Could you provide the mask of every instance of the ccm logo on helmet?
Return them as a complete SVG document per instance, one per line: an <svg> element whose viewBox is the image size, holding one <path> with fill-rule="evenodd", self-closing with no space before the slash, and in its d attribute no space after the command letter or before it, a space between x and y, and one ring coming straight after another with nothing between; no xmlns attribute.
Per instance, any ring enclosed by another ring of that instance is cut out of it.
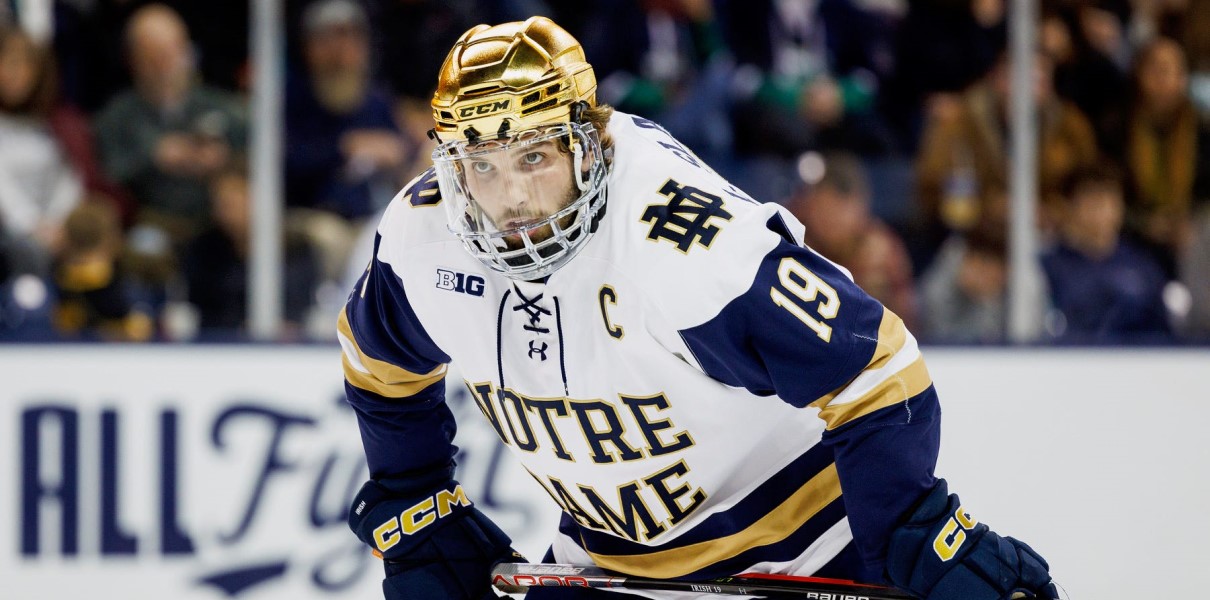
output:
<svg viewBox="0 0 1210 600"><path fill-rule="evenodd" d="M493 114L508 109L510 105L510 99L502 99L504 100L495 101L475 106L469 106L458 109L458 114L459 118L466 118L474 116L481 116Z"/></svg>
<svg viewBox="0 0 1210 600"><path fill-rule="evenodd" d="M438 520L449 515L455 506L471 507L472 503L465 494L460 484L452 490L440 490L434 495L424 499L402 512L398 517L393 517L373 530L374 542L380 552L385 552L401 541L401 535L413 535Z"/></svg>

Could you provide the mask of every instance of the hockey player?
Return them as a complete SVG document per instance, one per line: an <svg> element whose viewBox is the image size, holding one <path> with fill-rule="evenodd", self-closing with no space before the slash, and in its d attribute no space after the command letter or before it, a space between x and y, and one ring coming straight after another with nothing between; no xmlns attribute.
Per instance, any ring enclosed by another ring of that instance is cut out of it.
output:
<svg viewBox="0 0 1210 600"><path fill-rule="evenodd" d="M432 166L398 194L381 220L372 260L338 320L348 400L357 412L371 476L352 503L350 527L385 558L387 599L490 599L489 570L496 561L517 560L508 536L486 518L453 476L455 423L444 401L446 385L465 385L495 431L564 513L546 560L594 565L637 576L709 578L748 571L886 581L929 600L985 600L1056 596L1046 562L1022 542L990 532L933 473L939 442L939 402L915 341L898 317L855 286L847 272L802 244L802 226L780 206L756 202L724 180L655 123L596 104L594 73L576 39L546 18L472 28L457 41L442 67L432 103L438 141ZM457 362L464 381L445 381L446 364ZM610 593L578 590L576 598Z"/></svg>

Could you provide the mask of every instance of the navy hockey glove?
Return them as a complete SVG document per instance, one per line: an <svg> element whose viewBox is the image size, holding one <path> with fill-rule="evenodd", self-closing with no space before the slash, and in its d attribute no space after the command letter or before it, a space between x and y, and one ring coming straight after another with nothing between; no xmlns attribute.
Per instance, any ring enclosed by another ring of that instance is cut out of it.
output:
<svg viewBox="0 0 1210 600"><path fill-rule="evenodd" d="M960 506L958 496L949 494L944 480L938 480L937 484L921 503L907 521L892 533L887 558L888 577L893 584L927 600L1003 600L1011 598L1058 599L1057 591L1051 579L1046 561L1024 543L1010 537L1001 537L976 520Z"/></svg>
<svg viewBox="0 0 1210 600"><path fill-rule="evenodd" d="M402 479L380 479L366 482L353 501L349 516L349 525L359 538L381 553L385 563L386 577L382 585L386 600L414 600L425 599L473 600L496 599L490 584L490 570L497 562L525 560L510 547L512 540L469 501L458 482L452 479L453 466L424 475Z"/></svg>

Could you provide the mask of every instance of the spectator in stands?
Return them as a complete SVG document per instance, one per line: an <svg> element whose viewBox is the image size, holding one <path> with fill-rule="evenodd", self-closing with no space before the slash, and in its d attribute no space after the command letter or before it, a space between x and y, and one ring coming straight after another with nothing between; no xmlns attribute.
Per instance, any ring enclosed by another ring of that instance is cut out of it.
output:
<svg viewBox="0 0 1210 600"><path fill-rule="evenodd" d="M1080 16L1085 7L1062 0L1043 3L1043 13L1039 28L1039 38L1042 51L1054 64L1054 88L1059 96L1073 103L1088 119L1095 131L1099 147L1108 151L1110 141L1117 130L1124 126L1128 86L1126 72L1118 66L1114 59L1097 48L1088 40Z"/></svg>
<svg viewBox="0 0 1210 600"><path fill-rule="evenodd" d="M146 302L139 283L128 276L120 261L123 244L123 236L118 213L109 200L93 198L85 201L76 207L66 220L63 248L57 258L54 278L57 300L54 310L54 323L59 335L65 339L93 339L132 342L147 341L153 337L155 328L150 305Z"/></svg>
<svg viewBox="0 0 1210 600"><path fill-rule="evenodd" d="M806 228L804 236L807 244L827 258L848 269L857 283L913 328L916 320L916 309L910 261L902 241L893 231L870 212L870 186L866 172L858 158L849 154L834 154L825 157L823 174L817 182L809 183L788 203L788 207Z"/></svg>
<svg viewBox="0 0 1210 600"><path fill-rule="evenodd" d="M161 232L170 240L172 249L179 249L205 227L208 221L206 182L232 155L243 151L246 143L246 112L238 99L198 82L187 27L176 12L161 4L151 4L137 10L126 25L125 40L134 86L114 97L97 117L95 124L101 158L108 174L131 190L137 203L135 222L148 230Z"/></svg>
<svg viewBox="0 0 1210 600"><path fill-rule="evenodd" d="M209 187L213 225L194 240L185 254L184 267L189 300L198 310L203 335L231 336L244 334L247 312L249 255L251 243L249 182L245 167L237 163L229 165L213 177ZM317 282L318 268L315 255L305 237L288 229L284 239L283 268L285 337L297 340L313 301Z"/></svg>
<svg viewBox="0 0 1210 600"><path fill-rule="evenodd" d="M916 151L928 111L926 107L938 97L960 93L987 74L1006 45L1006 0L912 0L894 38L894 64L880 98L879 109L887 118L908 154Z"/></svg>
<svg viewBox="0 0 1210 600"><path fill-rule="evenodd" d="M433 126L431 101L440 68L448 52L460 35L478 23L523 20L534 14L546 14L559 23L564 23L554 14L535 12L512 18L485 17L472 0L390 0L383 4L380 31L392 32L383 39L383 65L407 64L408 68L387 68L383 73L393 95L395 120L399 125L407 147L411 150L405 164L400 170L404 175L419 173L431 165L430 155L436 144L426 134ZM593 3L583 0L566 0L572 10L558 12L575 12L583 18L592 13Z"/></svg>
<svg viewBox="0 0 1210 600"><path fill-rule="evenodd" d="M879 87L891 67L892 43L888 32L853 0L822 0L818 2L781 2L773 0L752 0L726 3L729 9L720 20L726 25L727 41L735 53L738 67L733 88L736 96L733 114L737 151L747 154L775 154L792 157L808 149L850 151L866 156L882 155L892 151L896 143L874 109Z"/></svg>
<svg viewBox="0 0 1210 600"><path fill-rule="evenodd" d="M1003 56L987 77L964 94L959 102L936 104L925 132L917 160L918 199L925 229L929 231L960 232L969 231L981 218L986 209L979 200L990 198L989 190L1007 185L1009 157L1009 61ZM1075 106L1053 94L1051 61L1038 53L1033 95L1038 107L1039 135L1037 162L1039 179L1040 221L1044 232L1052 232L1057 223L1061 197L1059 190L1062 180L1075 169L1092 163L1097 155L1095 138L1090 124Z"/></svg>
<svg viewBox="0 0 1210 600"><path fill-rule="evenodd" d="M1054 309L1062 316L1057 333L1058 340L1070 342L1133 342L1162 340L1168 337L1169 329L1163 295L1166 279L1158 263L1146 252L1121 238L1124 208L1122 179L1115 169L1104 166L1096 166L1074 172L1064 187L1067 212L1062 224L1060 242L1042 257Z"/></svg>
<svg viewBox="0 0 1210 600"><path fill-rule="evenodd" d="M383 41L383 63L387 65L408 64L408 69L388 68L383 73L394 96L415 99L428 105L438 73L448 51L443 45L451 47L462 33L486 19L476 18L478 13L468 0L389 0L382 8L382 30L391 32ZM431 106L425 111L431 127Z"/></svg>
<svg viewBox="0 0 1210 600"><path fill-rule="evenodd" d="M324 278L332 280L339 276L358 225L388 203L401 186L403 174L400 169L409 151L394 119L390 99L371 77L369 25L364 8L354 0L319 0L307 6L302 17L303 51L306 74L291 73L286 96L286 197L291 210L288 220L310 236L314 245L321 250Z"/></svg>
<svg viewBox="0 0 1210 600"><path fill-rule="evenodd" d="M1131 0L1123 31L1126 43L1133 49L1140 49L1148 45L1157 38L1164 37L1175 38L1183 28L1183 21L1190 4L1195 3L1199 0Z"/></svg>
<svg viewBox="0 0 1210 600"><path fill-rule="evenodd" d="M1086 39L1093 50L1109 58L1123 74L1129 71L1133 49L1127 34L1128 24L1132 17L1132 3L1136 0L1087 0L1074 3L1077 11L1082 37ZM1062 5L1064 0L1056 0L1056 4Z"/></svg>
<svg viewBox="0 0 1210 600"><path fill-rule="evenodd" d="M721 25L710 0L621 0L612 2L598 2L592 23L582 37L586 52L592 59L598 82L598 99L621 110L657 121L680 141L710 162L731 152L732 137L727 106L732 67L724 41Z"/></svg>
<svg viewBox="0 0 1210 600"><path fill-rule="evenodd" d="M0 27L0 227L0 236L5 238L10 267L18 272L48 276L52 256L61 241L63 221L81 199L83 182L56 138L50 119L55 107L55 74L50 54L19 29Z"/></svg>
<svg viewBox="0 0 1210 600"><path fill-rule="evenodd" d="M968 235L953 235L945 242L933 263L920 279L920 287L922 300L920 337L923 341L946 343L1004 343L1007 338L1007 265L1004 238L978 230Z"/></svg>
<svg viewBox="0 0 1210 600"><path fill-rule="evenodd" d="M91 114L101 109L109 99L129 86L131 81L126 64L128 49L124 39L124 27L133 14L152 0L69 0L43 3L53 5L54 46L63 80L63 92L75 105ZM247 65L250 16L250 0L227 0L220 2L198 2L194 0L158 0L179 14L190 30L199 74L208 84L232 91L246 91L249 80Z"/></svg>
<svg viewBox="0 0 1210 600"><path fill-rule="evenodd" d="M1128 170L1129 180L1126 228L1159 257L1168 276L1175 277L1175 258L1189 237L1192 213L1210 200L1210 128L1205 118L1199 115L1187 92L1188 73L1183 51L1177 43L1167 38L1158 38L1140 50L1134 75L1135 92L1128 126L1123 133L1121 155Z"/></svg>

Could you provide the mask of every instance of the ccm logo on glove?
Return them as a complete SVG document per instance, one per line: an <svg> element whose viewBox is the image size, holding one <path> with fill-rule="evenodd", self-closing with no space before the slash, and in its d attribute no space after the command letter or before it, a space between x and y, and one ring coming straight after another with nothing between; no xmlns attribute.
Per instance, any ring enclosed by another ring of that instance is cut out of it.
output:
<svg viewBox="0 0 1210 600"><path fill-rule="evenodd" d="M400 542L402 534L413 535L439 519L448 516L455 506L471 507L472 503L467 497L461 486L457 485L453 490L440 490L434 495L424 499L402 512L399 517L393 517L373 530L373 536L375 544L380 552L385 552Z"/></svg>
<svg viewBox="0 0 1210 600"><path fill-rule="evenodd" d="M949 518L933 542L933 550L943 562L951 560L967 538L965 531L973 530L978 522L959 505L953 517Z"/></svg>

